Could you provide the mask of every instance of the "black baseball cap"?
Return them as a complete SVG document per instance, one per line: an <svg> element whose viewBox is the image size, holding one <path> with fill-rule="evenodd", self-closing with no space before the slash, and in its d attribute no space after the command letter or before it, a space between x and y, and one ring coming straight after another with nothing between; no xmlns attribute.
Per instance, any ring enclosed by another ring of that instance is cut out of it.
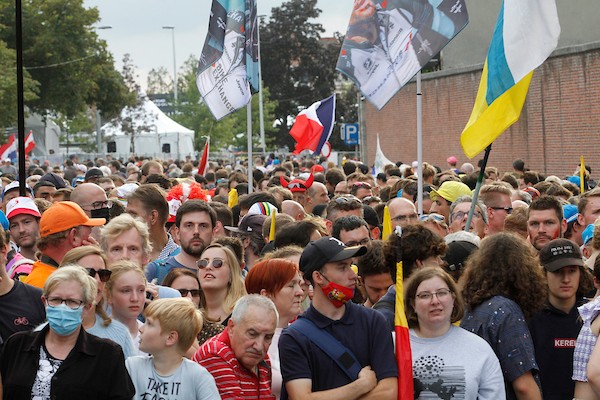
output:
<svg viewBox="0 0 600 400"><path fill-rule="evenodd" d="M574 243L567 239L558 238L551 241L540 250L540 261L546 270L550 272L554 272L566 266L582 266L584 265L581 252L578 246Z"/></svg>
<svg viewBox="0 0 600 400"><path fill-rule="evenodd" d="M104 176L103 172L98 168L94 167L89 169L88 170L85 175L84 180L87 181L94 178L99 178Z"/></svg>
<svg viewBox="0 0 600 400"><path fill-rule="evenodd" d="M262 230L263 224L267 217L266 215L258 214L251 214L243 217L240 221L238 227L229 226L225 226L225 229L237 233L242 234L246 234L257 233L262 235Z"/></svg>
<svg viewBox="0 0 600 400"><path fill-rule="evenodd" d="M310 242L303 251L300 258L300 269L306 277L312 273L312 272L321 268L327 263L345 260L357 256L363 256L367 251L366 246L356 246L346 247L344 243L337 239L332 237L323 237L315 241Z"/></svg>

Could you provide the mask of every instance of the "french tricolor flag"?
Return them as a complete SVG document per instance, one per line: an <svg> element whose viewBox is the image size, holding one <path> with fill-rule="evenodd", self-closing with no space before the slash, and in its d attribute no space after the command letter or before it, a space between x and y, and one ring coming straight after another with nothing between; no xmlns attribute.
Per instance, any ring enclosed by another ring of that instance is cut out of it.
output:
<svg viewBox="0 0 600 400"><path fill-rule="evenodd" d="M289 134L297 141L293 154L298 154L304 150L311 150L316 155L320 153L323 146L328 140L332 132L335 120L335 93L333 95L323 100L314 103L309 107L299 113Z"/></svg>
<svg viewBox="0 0 600 400"><path fill-rule="evenodd" d="M13 160L17 158L17 143L15 139L15 135L13 132L8 139L7 143L1 146L0 147L0 160L10 159Z"/></svg>

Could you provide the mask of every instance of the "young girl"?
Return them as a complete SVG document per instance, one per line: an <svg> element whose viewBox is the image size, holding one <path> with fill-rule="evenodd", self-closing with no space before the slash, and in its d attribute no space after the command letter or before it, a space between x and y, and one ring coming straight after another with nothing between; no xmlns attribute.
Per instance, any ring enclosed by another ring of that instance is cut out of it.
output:
<svg viewBox="0 0 600 400"><path fill-rule="evenodd" d="M133 340L135 347L139 350L139 327L143 324L138 320L138 316L142 313L146 299L146 279L144 273L138 265L130 261L122 260L110 265L111 276L105 287L107 303L111 308L112 317L126 326Z"/></svg>

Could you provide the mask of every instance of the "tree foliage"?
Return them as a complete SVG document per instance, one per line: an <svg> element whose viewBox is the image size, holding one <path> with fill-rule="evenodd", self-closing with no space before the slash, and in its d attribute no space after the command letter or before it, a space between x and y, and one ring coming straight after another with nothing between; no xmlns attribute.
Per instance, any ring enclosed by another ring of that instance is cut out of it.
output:
<svg viewBox="0 0 600 400"><path fill-rule="evenodd" d="M101 109L105 117L115 116L131 99L118 72L114 70L114 61L107 49L106 42L99 40L93 25L99 22L99 14L97 8L85 8L82 0L22 0L23 18L23 58L25 66L33 79L39 83L39 94L37 98L30 97L27 106L43 115L50 111L62 114L67 118L72 118L94 105ZM14 49L16 45L15 34L15 15L14 0L0 0L0 40L4 41L10 49Z"/></svg>
<svg viewBox="0 0 600 400"><path fill-rule="evenodd" d="M157 69L151 69L147 77L147 94L164 94L173 92L173 77L169 73L165 67L161 67Z"/></svg>

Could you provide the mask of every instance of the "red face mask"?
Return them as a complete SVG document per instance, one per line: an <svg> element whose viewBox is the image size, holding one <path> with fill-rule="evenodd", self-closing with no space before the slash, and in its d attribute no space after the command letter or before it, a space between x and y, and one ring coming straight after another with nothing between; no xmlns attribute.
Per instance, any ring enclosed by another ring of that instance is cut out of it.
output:
<svg viewBox="0 0 600 400"><path fill-rule="evenodd" d="M348 288L330 281L323 275L327 279L329 283L325 286L321 287L322 291L329 301L337 308L339 308L354 297L354 289Z"/></svg>

